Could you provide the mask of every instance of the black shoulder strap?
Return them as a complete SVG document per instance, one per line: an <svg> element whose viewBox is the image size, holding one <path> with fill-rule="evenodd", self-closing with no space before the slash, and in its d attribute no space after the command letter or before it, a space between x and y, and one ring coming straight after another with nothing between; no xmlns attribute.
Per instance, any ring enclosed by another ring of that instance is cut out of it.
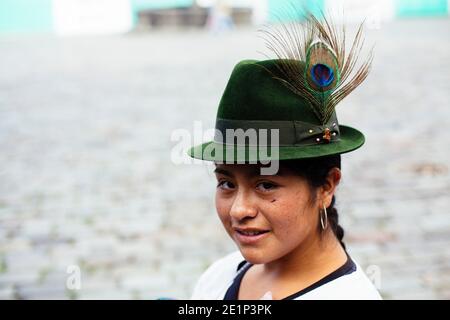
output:
<svg viewBox="0 0 450 320"><path fill-rule="evenodd" d="M238 271L244 266L247 261L245 260L243 260L243 261L239 263L236 271Z"/></svg>

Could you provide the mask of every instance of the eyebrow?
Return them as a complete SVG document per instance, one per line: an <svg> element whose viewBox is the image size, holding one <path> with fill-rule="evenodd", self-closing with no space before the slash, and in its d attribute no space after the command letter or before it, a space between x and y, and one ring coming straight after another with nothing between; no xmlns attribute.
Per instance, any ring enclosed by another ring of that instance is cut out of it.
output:
<svg viewBox="0 0 450 320"><path fill-rule="evenodd" d="M233 177L233 174L230 172L221 168L215 168L214 173L218 174L222 174L230 177Z"/></svg>

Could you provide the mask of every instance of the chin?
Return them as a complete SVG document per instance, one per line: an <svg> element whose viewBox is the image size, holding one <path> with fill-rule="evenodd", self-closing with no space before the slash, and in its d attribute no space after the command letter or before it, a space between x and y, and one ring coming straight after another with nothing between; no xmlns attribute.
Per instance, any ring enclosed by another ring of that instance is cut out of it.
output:
<svg viewBox="0 0 450 320"><path fill-rule="evenodd" d="M269 262L273 260L269 258L269 257L267 253L268 252L263 249L257 248L253 248L240 246L239 249L242 255L246 261L252 264L264 264Z"/></svg>

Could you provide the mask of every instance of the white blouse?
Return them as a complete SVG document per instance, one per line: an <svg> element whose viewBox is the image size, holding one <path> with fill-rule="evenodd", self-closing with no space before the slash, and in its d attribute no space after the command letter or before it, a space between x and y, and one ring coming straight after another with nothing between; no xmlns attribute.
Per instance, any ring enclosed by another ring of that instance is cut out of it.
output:
<svg viewBox="0 0 450 320"><path fill-rule="evenodd" d="M312 285L286 298L296 300L380 300L381 297L377 290L361 268L354 260L350 258L345 265L326 277ZM214 262L201 276L194 289L191 299L198 300L223 300L227 295L227 299L236 299L237 293L243 273L252 265L248 264L238 250ZM266 294L263 299L270 299L270 294Z"/></svg>

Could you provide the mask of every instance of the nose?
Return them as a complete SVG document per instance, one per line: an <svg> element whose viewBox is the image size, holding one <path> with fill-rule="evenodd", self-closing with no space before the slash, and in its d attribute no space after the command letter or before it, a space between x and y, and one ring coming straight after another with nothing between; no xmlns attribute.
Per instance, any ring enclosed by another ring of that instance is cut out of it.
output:
<svg viewBox="0 0 450 320"><path fill-rule="evenodd" d="M233 202L230 212L230 216L236 221L240 221L246 218L254 218L257 214L258 211L255 204L253 202L249 193L244 191L239 191L236 196Z"/></svg>

